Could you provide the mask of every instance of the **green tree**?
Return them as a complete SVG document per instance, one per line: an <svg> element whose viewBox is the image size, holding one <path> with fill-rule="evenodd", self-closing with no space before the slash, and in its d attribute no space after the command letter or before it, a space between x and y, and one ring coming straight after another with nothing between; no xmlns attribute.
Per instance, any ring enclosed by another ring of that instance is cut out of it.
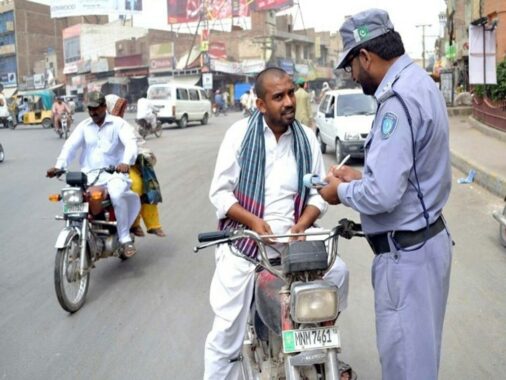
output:
<svg viewBox="0 0 506 380"><path fill-rule="evenodd" d="M497 85L475 85L474 90L475 95L479 97L483 97L486 95L491 99L495 101L506 101L506 59L497 66Z"/></svg>

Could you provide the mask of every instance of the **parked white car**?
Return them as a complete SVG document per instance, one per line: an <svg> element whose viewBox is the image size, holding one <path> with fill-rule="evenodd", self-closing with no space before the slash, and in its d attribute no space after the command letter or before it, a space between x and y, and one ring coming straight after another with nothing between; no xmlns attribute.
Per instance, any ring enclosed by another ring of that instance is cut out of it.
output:
<svg viewBox="0 0 506 380"><path fill-rule="evenodd" d="M320 103L315 117L316 129L316 134L319 141L322 153L326 153L328 148L334 149L337 162L340 162L348 154L353 158L364 158L364 142L371 128L377 106L375 98L364 94L361 89L343 89L339 90L328 91Z"/></svg>

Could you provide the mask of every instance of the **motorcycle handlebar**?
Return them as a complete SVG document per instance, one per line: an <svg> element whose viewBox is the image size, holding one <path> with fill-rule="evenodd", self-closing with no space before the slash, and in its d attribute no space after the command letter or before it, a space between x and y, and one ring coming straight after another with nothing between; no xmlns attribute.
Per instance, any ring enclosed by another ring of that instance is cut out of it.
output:
<svg viewBox="0 0 506 380"><path fill-rule="evenodd" d="M206 232L198 234L198 241L201 243L208 242L212 242L218 240L229 238L232 234L231 235L231 231L215 231L211 232Z"/></svg>

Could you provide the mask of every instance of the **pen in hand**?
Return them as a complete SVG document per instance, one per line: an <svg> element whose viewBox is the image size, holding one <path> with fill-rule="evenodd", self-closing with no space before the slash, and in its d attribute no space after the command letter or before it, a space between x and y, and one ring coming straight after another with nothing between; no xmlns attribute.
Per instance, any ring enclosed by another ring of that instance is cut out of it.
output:
<svg viewBox="0 0 506 380"><path fill-rule="evenodd" d="M349 153L338 165L334 170L338 170L350 159L351 155Z"/></svg>

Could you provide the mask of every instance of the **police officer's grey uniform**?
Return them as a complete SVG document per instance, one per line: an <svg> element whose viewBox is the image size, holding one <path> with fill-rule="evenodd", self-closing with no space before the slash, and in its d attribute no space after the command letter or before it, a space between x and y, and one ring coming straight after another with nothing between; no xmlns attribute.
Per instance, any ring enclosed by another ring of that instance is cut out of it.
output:
<svg viewBox="0 0 506 380"><path fill-rule="evenodd" d="M379 103L372 129L365 143L365 162L362 179L338 185L338 195L342 203L360 212L363 229L375 254L372 270L372 283L374 288L377 336L383 379L423 380L437 379L438 375L442 329L448 293L452 251L452 241L440 214L449 196L451 184L451 169L449 155L447 110L442 96L431 77L404 54L390 67L374 95ZM416 171L414 166L413 149L416 162ZM412 120L412 128L408 121L409 116ZM418 194L423 196L423 206Z"/></svg>

